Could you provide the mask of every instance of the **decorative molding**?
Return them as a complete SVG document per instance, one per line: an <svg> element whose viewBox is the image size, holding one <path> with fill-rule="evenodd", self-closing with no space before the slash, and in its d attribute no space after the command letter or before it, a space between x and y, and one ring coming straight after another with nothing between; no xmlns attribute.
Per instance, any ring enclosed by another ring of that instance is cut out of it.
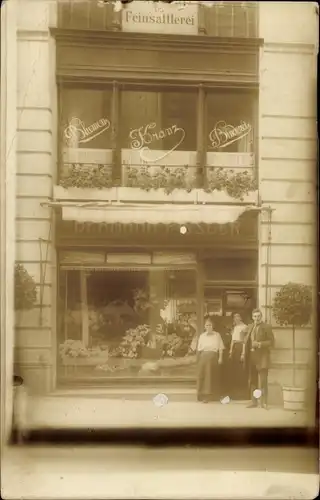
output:
<svg viewBox="0 0 320 500"><path fill-rule="evenodd" d="M313 162L317 161L317 158L302 158L284 157L261 157L261 160L268 161L304 161Z"/></svg>
<svg viewBox="0 0 320 500"><path fill-rule="evenodd" d="M110 46L115 45L122 48L132 48L133 45L136 48L161 49L168 51L175 49L181 49L185 52L204 50L211 51L215 48L220 49L222 48L233 53L237 48L247 52L257 53L259 47L263 44L263 40L258 38L211 37L207 36L184 35L125 32L67 29L51 28L50 31L57 41L57 45L74 45L78 46L82 45L89 46L97 45L104 46L108 43Z"/></svg>
<svg viewBox="0 0 320 500"><path fill-rule="evenodd" d="M171 87L189 87L196 88L201 84L206 88L220 88L245 89L257 91L259 87L259 83L258 76L253 73L211 72L204 70L199 71L172 69L168 70L161 68L149 68L125 67L121 68L107 67L100 68L96 66L83 66L70 68L69 66L62 66L57 69L57 82L60 84L86 84L95 85L108 84L112 85L113 81L125 81L126 85L132 84L141 86L145 85L154 87L159 83L162 87L167 85Z"/></svg>
<svg viewBox="0 0 320 500"><path fill-rule="evenodd" d="M49 30L33 30L21 29L17 29L17 38L18 42L49 42L50 38L50 34Z"/></svg>
<svg viewBox="0 0 320 500"><path fill-rule="evenodd" d="M52 156L52 152L51 151L39 150L17 150L17 154L46 154L50 156Z"/></svg>
<svg viewBox="0 0 320 500"><path fill-rule="evenodd" d="M16 197L16 199L27 200L39 200L52 201L52 197L43 195L23 195L17 194ZM27 175L29 175L28 173Z"/></svg>
<svg viewBox="0 0 320 500"><path fill-rule="evenodd" d="M278 136L280 137L272 136L262 136L261 139L264 140L285 140L302 141L300 142L307 141L316 141L318 140L317 137L294 137ZM316 121L315 123L315 133L316 131Z"/></svg>
<svg viewBox="0 0 320 500"><path fill-rule="evenodd" d="M264 178L264 177L260 179L260 182L282 182L299 183L297 184L305 183L310 184L308 183L314 184L315 180L313 179L305 179L287 178Z"/></svg>
<svg viewBox="0 0 320 500"><path fill-rule="evenodd" d="M15 221L22 222L30 221L35 222L49 222L50 224L50 218L48 217L17 217L16 216Z"/></svg>
<svg viewBox="0 0 320 500"><path fill-rule="evenodd" d="M39 238L33 239L16 238L15 242L18 243L35 243L39 244ZM42 239L40 240L44 243L53 243L53 241L52 240Z"/></svg>
<svg viewBox="0 0 320 500"><path fill-rule="evenodd" d="M49 129L26 129L17 127L17 132L28 133L47 133L50 135L54 134L53 133L53 131Z"/></svg>
<svg viewBox="0 0 320 500"><path fill-rule="evenodd" d="M43 177L51 179L53 178L53 175L48 173L25 173L17 172L16 175L18 177L38 177L43 178Z"/></svg>
<svg viewBox="0 0 320 500"><path fill-rule="evenodd" d="M260 245L263 246L267 246L271 245L271 247L276 246L282 246L291 248L296 246L305 247L315 247L318 245L315 243L280 243L270 242L272 243L266 242L261 242Z"/></svg>
<svg viewBox="0 0 320 500"><path fill-rule="evenodd" d="M25 350L51 350L51 345L44 345L46 346L40 345L27 346L23 345L18 345L14 347L16 348L14 349Z"/></svg>
<svg viewBox="0 0 320 500"><path fill-rule="evenodd" d="M296 221L271 221L271 225L274 226L315 226L315 222L311 222L307 221L308 222ZM268 225L269 223L269 221L263 220L261 220L261 225Z"/></svg>
<svg viewBox="0 0 320 500"><path fill-rule="evenodd" d="M260 267L265 267L267 266L271 268L314 268L314 265L310 264L271 264L273 263L265 264L261 264ZM268 305L267 307L269 307Z"/></svg>
<svg viewBox="0 0 320 500"><path fill-rule="evenodd" d="M33 307L32 311L46 309L52 309L52 305L50 304L35 304ZM39 265L40 261L36 262L34 262L38 265ZM48 262L50 264L51 262L52 261ZM43 286L43 284L39 285L42 286ZM47 261L42 261L45 262ZM24 262L23 260L22 262Z"/></svg>
<svg viewBox="0 0 320 500"><path fill-rule="evenodd" d="M315 56L316 46L315 44L296 43L286 42L264 42L264 53L270 53L283 54L290 55L288 54L297 55L311 55Z"/></svg>
<svg viewBox="0 0 320 500"><path fill-rule="evenodd" d="M267 113L261 115L261 118L267 118L286 119L302 119L313 120L316 122L317 119L316 116L309 116L291 115L284 115L278 114L280 115L268 114Z"/></svg>
<svg viewBox="0 0 320 500"><path fill-rule="evenodd" d="M264 284L260 284L260 287L265 289L266 287L274 289L278 289L282 287L283 285L283 283L279 284L267 284L269 285ZM305 328L312 329L311 325L310 327L303 327ZM284 327L282 328L287 328L285 327ZM310 286L312 286L311 284ZM278 326L277 327L278 329Z"/></svg>
<svg viewBox="0 0 320 500"><path fill-rule="evenodd" d="M24 331L43 331L43 330L51 332L52 328L51 326L38 326L40 325L32 326L22 326L16 325L15 328L15 330Z"/></svg>
<svg viewBox="0 0 320 500"><path fill-rule="evenodd" d="M15 108L19 111L29 110L30 111L47 111L51 113L52 115L52 109L45 106L18 106Z"/></svg>
<svg viewBox="0 0 320 500"><path fill-rule="evenodd" d="M289 205L314 205L316 204L312 201L299 201L275 200L264 200L265 205L266 204L275 205L284 205L282 204Z"/></svg>
<svg viewBox="0 0 320 500"><path fill-rule="evenodd" d="M54 363L50 360L43 360L40 364L39 360L37 363L33 362L28 363L28 362L20 362L15 363L15 366L19 366L19 370L20 369L26 368L36 370L41 370L45 369L48 370L52 368Z"/></svg>

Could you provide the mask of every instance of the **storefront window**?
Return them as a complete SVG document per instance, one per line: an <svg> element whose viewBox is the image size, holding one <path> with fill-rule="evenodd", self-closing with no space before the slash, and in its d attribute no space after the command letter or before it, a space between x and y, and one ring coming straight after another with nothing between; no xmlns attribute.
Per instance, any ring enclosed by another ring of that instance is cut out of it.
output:
<svg viewBox="0 0 320 500"><path fill-rule="evenodd" d="M119 268L112 270L107 269L83 270L61 270L60 275L60 318L59 325L60 337L59 342L60 364L62 375L83 376L133 376L163 376L188 375L188 365L194 370L194 344L197 332L196 274L195 270L132 269Z"/></svg>

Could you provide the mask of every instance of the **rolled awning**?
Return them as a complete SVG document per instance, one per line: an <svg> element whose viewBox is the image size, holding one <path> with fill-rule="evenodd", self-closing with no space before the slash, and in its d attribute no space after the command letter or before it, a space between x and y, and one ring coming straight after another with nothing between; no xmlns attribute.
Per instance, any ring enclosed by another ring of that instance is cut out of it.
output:
<svg viewBox="0 0 320 500"><path fill-rule="evenodd" d="M62 216L63 220L80 222L103 223L110 224L115 223L128 224L132 223L137 224L144 224L142 223L155 224L163 223L172 224L197 224L201 223L208 224L220 224L233 223L245 212L252 208L244 205L229 206L197 205L163 205L155 207L154 205L126 206L122 205L99 207L62 206Z"/></svg>

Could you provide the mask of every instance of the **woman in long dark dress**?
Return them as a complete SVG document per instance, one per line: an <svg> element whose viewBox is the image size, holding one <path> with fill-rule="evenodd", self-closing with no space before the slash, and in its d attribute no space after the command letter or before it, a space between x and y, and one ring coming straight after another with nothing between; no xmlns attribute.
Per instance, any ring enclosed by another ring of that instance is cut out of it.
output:
<svg viewBox="0 0 320 500"><path fill-rule="evenodd" d="M205 332L200 335L197 348L198 363L197 390L197 395L198 401L205 403L210 401L219 400L221 396L220 379L220 366L223 360L223 355L224 345L220 334L214 330L213 322L210 317L205 320Z"/></svg>
<svg viewBox="0 0 320 500"><path fill-rule="evenodd" d="M234 324L232 332L232 337L229 355L230 359L229 380L229 394L231 398L240 400L243 399L247 399L248 386L247 375L244 364L241 360L242 349L247 326L243 321L241 315L238 313L234 313L233 318Z"/></svg>

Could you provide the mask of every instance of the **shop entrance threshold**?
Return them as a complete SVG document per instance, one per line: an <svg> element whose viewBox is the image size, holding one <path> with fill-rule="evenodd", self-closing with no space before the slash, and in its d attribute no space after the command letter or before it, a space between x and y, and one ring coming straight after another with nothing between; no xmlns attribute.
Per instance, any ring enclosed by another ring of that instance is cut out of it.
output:
<svg viewBox="0 0 320 500"><path fill-rule="evenodd" d="M52 395L56 396L95 397L107 397L113 399L125 398L126 399L149 399L160 393L165 394L179 400L194 400L196 396L196 381L193 379L157 379L153 377L140 378L134 381L132 378L101 377L89 379L90 378L82 379L66 378L59 381L55 390Z"/></svg>

